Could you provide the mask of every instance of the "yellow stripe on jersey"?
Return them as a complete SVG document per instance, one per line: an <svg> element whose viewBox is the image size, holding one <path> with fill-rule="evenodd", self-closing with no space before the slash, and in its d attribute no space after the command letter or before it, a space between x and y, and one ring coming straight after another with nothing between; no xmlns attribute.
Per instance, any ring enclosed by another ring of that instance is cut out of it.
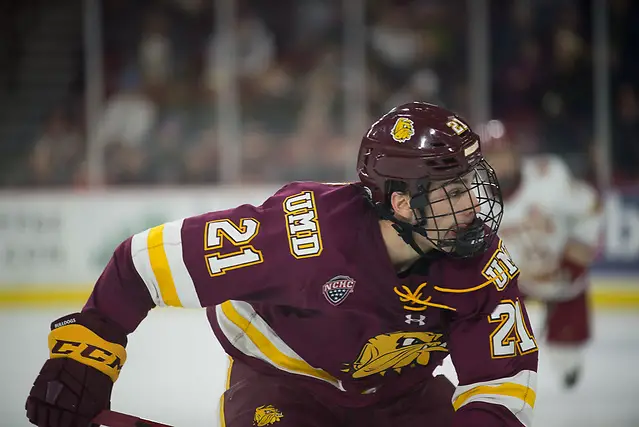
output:
<svg viewBox="0 0 639 427"><path fill-rule="evenodd" d="M502 378L494 380L470 384L457 387L452 399L453 406L456 411L473 402L482 402L488 404L496 404L506 408L526 427L532 426L533 409L535 404L536 396L536 391L537 373L530 370L522 370L512 377Z"/></svg>
<svg viewBox="0 0 639 427"><path fill-rule="evenodd" d="M148 235L147 241L148 249L148 253L152 269L158 284L162 299L167 306L182 307L175 285L165 250L163 237L164 231L164 224L150 229Z"/></svg>
<svg viewBox="0 0 639 427"><path fill-rule="evenodd" d="M521 385L513 383L506 383L496 386L482 386L476 387L458 396L453 403L454 409L457 410L467 402L471 397L482 395L494 395L515 397L525 402L529 405L534 408L536 397L536 393L531 388Z"/></svg>
<svg viewBox="0 0 639 427"><path fill-rule="evenodd" d="M133 235L131 239L131 256L135 269L146 286L153 301L158 306L169 306L193 308L198 308L202 307L193 279L185 263L182 238L183 219L166 223Z"/></svg>
<svg viewBox="0 0 639 427"><path fill-rule="evenodd" d="M252 308L250 304L238 301L228 301L217 307L218 323L231 344L244 354L261 359L279 369L290 373L307 376L325 381L342 390L343 388L340 381L321 369L315 368L306 362L281 340L270 327ZM227 321L231 322L234 326L230 327ZM243 340L242 336L249 339ZM242 335L238 337L238 333Z"/></svg>

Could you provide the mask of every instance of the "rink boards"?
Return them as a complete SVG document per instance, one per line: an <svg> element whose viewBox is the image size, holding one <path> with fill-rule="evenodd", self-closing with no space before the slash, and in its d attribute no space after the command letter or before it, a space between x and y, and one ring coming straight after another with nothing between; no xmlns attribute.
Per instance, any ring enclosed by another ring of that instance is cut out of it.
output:
<svg viewBox="0 0 639 427"><path fill-rule="evenodd" d="M82 192L61 191L31 192L0 192L0 306L42 305L66 303L82 304L117 244L132 234L161 223L209 211L225 209L245 203L258 205L280 187L271 186L141 189ZM592 272L594 304L600 307L630 307L639 309L639 188L608 193L604 198L606 222L601 248L601 255Z"/></svg>

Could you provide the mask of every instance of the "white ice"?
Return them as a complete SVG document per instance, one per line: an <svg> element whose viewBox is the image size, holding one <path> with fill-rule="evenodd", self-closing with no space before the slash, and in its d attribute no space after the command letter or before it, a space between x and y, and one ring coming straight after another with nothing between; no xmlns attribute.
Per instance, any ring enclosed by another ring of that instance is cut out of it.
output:
<svg viewBox="0 0 639 427"><path fill-rule="evenodd" d="M218 427L218 400L226 379L227 359L214 337L203 312L171 309L154 310L131 337L128 347L128 360L115 387L112 402L112 409L177 426L202 427ZM545 363L542 346L534 427L639 427L639 367L639 311L597 311L594 320L594 339L587 353L585 375L575 390L567 392L562 389L550 366ZM0 311L0 427L26 427L30 425L25 417L24 402L33 381L47 355L47 338L49 322L74 310L73 306L41 309L5 309Z"/></svg>

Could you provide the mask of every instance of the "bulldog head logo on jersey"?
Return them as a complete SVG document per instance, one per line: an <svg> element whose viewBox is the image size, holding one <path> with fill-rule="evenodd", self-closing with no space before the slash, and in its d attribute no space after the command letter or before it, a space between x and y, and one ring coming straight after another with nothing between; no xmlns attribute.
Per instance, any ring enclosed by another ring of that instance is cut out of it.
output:
<svg viewBox="0 0 639 427"><path fill-rule="evenodd" d="M402 143L408 140L415 134L414 125L413 121L407 118L401 117L396 120L396 121L391 131L391 135L394 140L398 142Z"/></svg>
<svg viewBox="0 0 639 427"><path fill-rule="evenodd" d="M442 334L427 332L397 332L379 335L368 340L356 360L342 372L351 372L353 378L360 378L376 374L385 375L390 369L400 374L403 367L427 366L430 360L431 352L436 351L447 352L446 344L440 340Z"/></svg>
<svg viewBox="0 0 639 427"><path fill-rule="evenodd" d="M271 425L275 423L280 421L284 416L282 412L277 409L272 405L264 405L256 408L254 418L253 425L258 427Z"/></svg>
<svg viewBox="0 0 639 427"><path fill-rule="evenodd" d="M323 285L322 290L325 297L331 304L336 306L342 303L346 299L349 294L353 292L356 281L348 276L339 275L331 279Z"/></svg>

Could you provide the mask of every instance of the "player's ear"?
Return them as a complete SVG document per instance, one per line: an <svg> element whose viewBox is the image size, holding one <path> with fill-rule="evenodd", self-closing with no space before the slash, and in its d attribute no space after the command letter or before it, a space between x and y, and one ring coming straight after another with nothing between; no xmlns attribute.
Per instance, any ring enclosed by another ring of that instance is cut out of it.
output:
<svg viewBox="0 0 639 427"><path fill-rule="evenodd" d="M390 199L391 207L396 216L404 220L410 220L412 217L412 210L410 206L410 197L408 193L400 192L392 192Z"/></svg>

